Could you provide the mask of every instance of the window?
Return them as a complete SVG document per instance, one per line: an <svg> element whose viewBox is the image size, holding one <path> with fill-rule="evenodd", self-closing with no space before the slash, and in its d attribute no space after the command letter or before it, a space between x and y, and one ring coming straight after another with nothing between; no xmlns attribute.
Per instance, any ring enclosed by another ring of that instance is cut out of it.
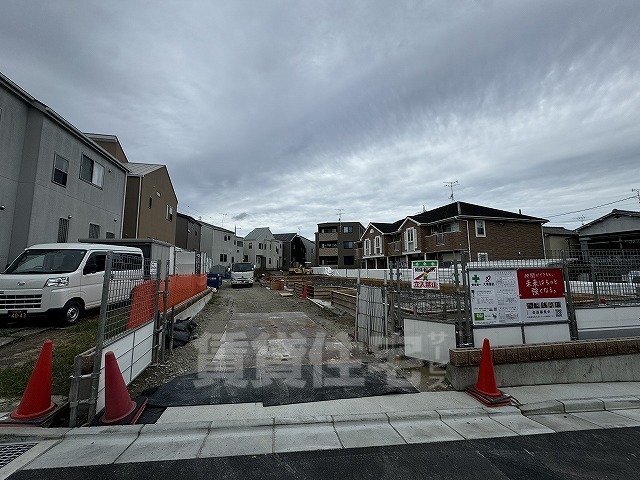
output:
<svg viewBox="0 0 640 480"><path fill-rule="evenodd" d="M411 228L407 229L405 233L405 250L408 251L413 251L416 249L415 238L415 228Z"/></svg>
<svg viewBox="0 0 640 480"><path fill-rule="evenodd" d="M343 233L353 233L353 227L351 226L343 226Z"/></svg>
<svg viewBox="0 0 640 480"><path fill-rule="evenodd" d="M248 246L249 249L252 249L252 243L249 243Z"/></svg>
<svg viewBox="0 0 640 480"><path fill-rule="evenodd" d="M112 232L106 232L105 238L110 239L111 239L115 238L115 234Z"/></svg>
<svg viewBox="0 0 640 480"><path fill-rule="evenodd" d="M345 266L349 265L353 265L355 264L355 260L354 256L344 256L343 258L343 262Z"/></svg>
<svg viewBox="0 0 640 480"><path fill-rule="evenodd" d="M457 222L447 224L443 225L442 230L442 232L446 233L455 232L460 232L459 223Z"/></svg>
<svg viewBox="0 0 640 480"><path fill-rule="evenodd" d="M168 205L166 207L166 219L171 222L172 222L173 216L173 210L172 206Z"/></svg>
<svg viewBox="0 0 640 480"><path fill-rule="evenodd" d="M371 253L371 242L368 238L364 240L364 254L365 256L369 256Z"/></svg>
<svg viewBox="0 0 640 480"><path fill-rule="evenodd" d="M80 172L80 178L100 188L104 187L103 186L104 176L104 167L100 164L94 161L85 155L83 155L82 158Z"/></svg>
<svg viewBox="0 0 640 480"><path fill-rule="evenodd" d="M323 242L320 242L319 246L321 247L319 248L337 248L338 245L336 241L327 241Z"/></svg>
<svg viewBox="0 0 640 480"><path fill-rule="evenodd" d="M227 262L227 254L220 254L220 262Z"/></svg>
<svg viewBox="0 0 640 480"><path fill-rule="evenodd" d="M69 219L65 218L61 218L60 217L59 222L57 241L59 243L66 243L68 238L69 224Z"/></svg>
<svg viewBox="0 0 640 480"><path fill-rule="evenodd" d="M95 239L100 238L100 226L95 224L90 224L89 227L89 237L87 238L93 238Z"/></svg>
<svg viewBox="0 0 640 480"><path fill-rule="evenodd" d="M106 253L92 253L87 260L85 266L85 273L95 273L104 272L105 270L106 257Z"/></svg>
<svg viewBox="0 0 640 480"><path fill-rule="evenodd" d="M380 255L382 252L381 242L381 238L380 236L376 236L374 239L374 251L375 255Z"/></svg>
<svg viewBox="0 0 640 480"><path fill-rule="evenodd" d="M476 237L486 237L485 222L484 220L476 220L475 223L476 233Z"/></svg>
<svg viewBox="0 0 640 480"><path fill-rule="evenodd" d="M153 199L150 195L149 197L148 200L148 208L151 209L152 207L152 203Z"/></svg>
<svg viewBox="0 0 640 480"><path fill-rule="evenodd" d="M478 252L477 256L479 262L486 262L489 260L488 255L488 253L484 252Z"/></svg>
<svg viewBox="0 0 640 480"><path fill-rule="evenodd" d="M354 247L354 242L352 241L347 241L343 242L343 248L346 249L353 249Z"/></svg>
<svg viewBox="0 0 640 480"><path fill-rule="evenodd" d="M54 160L54 166L53 173L52 182L62 186L66 187L67 183L68 171L69 164L68 160L62 157L55 153Z"/></svg>
<svg viewBox="0 0 640 480"><path fill-rule="evenodd" d="M243 246L243 241L241 240L237 240L236 242L236 246L241 247Z"/></svg>
<svg viewBox="0 0 640 480"><path fill-rule="evenodd" d="M269 258L268 264L271 265L272 261L272 260L273 259Z"/></svg>
<svg viewBox="0 0 640 480"><path fill-rule="evenodd" d="M337 229L334 225L333 227L323 227L320 229L320 233L337 233Z"/></svg>
<svg viewBox="0 0 640 480"><path fill-rule="evenodd" d="M445 243L444 234L442 233L437 233L436 236L436 245L444 245Z"/></svg>

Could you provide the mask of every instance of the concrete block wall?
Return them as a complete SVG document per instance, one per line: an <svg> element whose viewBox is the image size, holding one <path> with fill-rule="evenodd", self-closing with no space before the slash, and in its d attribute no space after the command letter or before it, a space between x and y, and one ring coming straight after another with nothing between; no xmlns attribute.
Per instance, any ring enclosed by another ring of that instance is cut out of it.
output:
<svg viewBox="0 0 640 480"><path fill-rule="evenodd" d="M623 381L640 381L640 337L627 338L515 346L495 347L491 349L496 381L499 387L564 383L577 383ZM446 376L457 391L476 383L481 355L481 348L450 349Z"/></svg>

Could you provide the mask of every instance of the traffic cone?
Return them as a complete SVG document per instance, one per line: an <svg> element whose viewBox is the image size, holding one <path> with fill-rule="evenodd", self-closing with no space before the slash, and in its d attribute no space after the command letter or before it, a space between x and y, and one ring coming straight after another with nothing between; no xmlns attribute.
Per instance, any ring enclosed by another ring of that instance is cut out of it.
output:
<svg viewBox="0 0 640 480"><path fill-rule="evenodd" d="M304 285L303 288L301 298L303 299L307 299L307 285Z"/></svg>
<svg viewBox="0 0 640 480"><path fill-rule="evenodd" d="M45 341L18 408L10 414L10 419L15 420L32 422L36 422L40 417L44 417L55 409L56 405L51 400L52 378L52 342L50 339Z"/></svg>
<svg viewBox="0 0 640 480"><path fill-rule="evenodd" d="M143 396L135 401L131 400L115 356L111 350L105 353L105 412L98 422L102 425L127 424L134 424L137 420L145 407L147 399Z"/></svg>
<svg viewBox="0 0 640 480"><path fill-rule="evenodd" d="M505 394L497 388L489 341L485 338L483 344L477 382L474 386L467 387L465 391L485 405L494 407L508 405L511 401L511 397Z"/></svg>

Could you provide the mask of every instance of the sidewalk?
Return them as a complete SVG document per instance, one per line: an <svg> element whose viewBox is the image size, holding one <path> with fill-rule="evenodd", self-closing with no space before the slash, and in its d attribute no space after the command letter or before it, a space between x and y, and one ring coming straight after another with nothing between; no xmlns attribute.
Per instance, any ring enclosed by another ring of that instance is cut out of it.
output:
<svg viewBox="0 0 640 480"><path fill-rule="evenodd" d="M167 408L156 424L68 429L46 429L5 427L0 430L0 452L13 444L36 444L0 470L0 480L20 469L39 469L134 462L234 456L436 442L550 433L577 430L640 426L640 382L550 385L503 388L519 402L519 407L487 408L463 392L439 392L381 396L266 407L258 403Z"/></svg>

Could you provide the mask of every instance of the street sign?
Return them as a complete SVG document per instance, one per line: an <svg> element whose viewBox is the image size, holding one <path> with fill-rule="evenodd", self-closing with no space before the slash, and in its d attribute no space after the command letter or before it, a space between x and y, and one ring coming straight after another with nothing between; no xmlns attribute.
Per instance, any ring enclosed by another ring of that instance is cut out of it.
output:
<svg viewBox="0 0 640 480"><path fill-rule="evenodd" d="M439 290L440 286L438 270L439 264L438 260L430 260L428 261L412 261L412 289L426 289Z"/></svg>

